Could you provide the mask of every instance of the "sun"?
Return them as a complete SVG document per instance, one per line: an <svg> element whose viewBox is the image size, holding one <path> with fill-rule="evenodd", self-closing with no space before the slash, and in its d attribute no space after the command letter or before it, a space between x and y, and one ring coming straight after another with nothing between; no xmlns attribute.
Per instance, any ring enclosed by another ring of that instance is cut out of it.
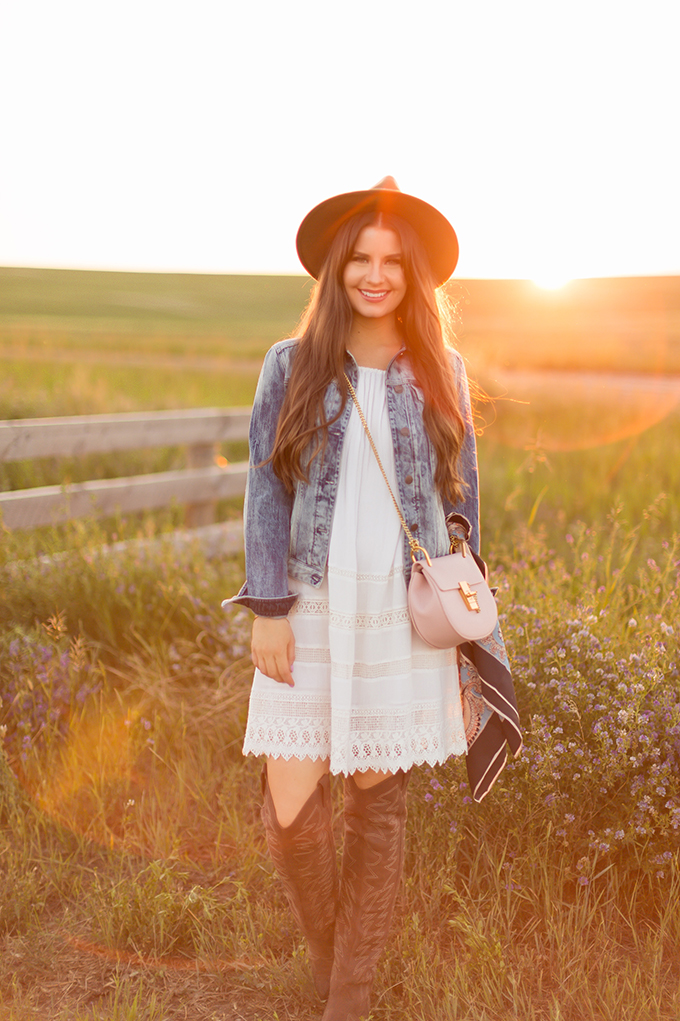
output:
<svg viewBox="0 0 680 1021"><path fill-rule="evenodd" d="M556 272L554 273L546 272L533 277L532 281L536 286L546 290L556 290L563 287L570 282L570 278Z"/></svg>

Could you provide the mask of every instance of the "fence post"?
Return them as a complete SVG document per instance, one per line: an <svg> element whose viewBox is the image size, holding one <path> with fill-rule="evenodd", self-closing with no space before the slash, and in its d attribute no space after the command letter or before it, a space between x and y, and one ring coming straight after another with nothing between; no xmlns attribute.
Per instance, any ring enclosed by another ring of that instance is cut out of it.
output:
<svg viewBox="0 0 680 1021"><path fill-rule="evenodd" d="M194 503L188 501L185 515L186 527L193 528L213 524L216 519L216 499L204 502ZM218 443L188 445L187 460L188 468L201 468L215 465L215 456L217 452Z"/></svg>

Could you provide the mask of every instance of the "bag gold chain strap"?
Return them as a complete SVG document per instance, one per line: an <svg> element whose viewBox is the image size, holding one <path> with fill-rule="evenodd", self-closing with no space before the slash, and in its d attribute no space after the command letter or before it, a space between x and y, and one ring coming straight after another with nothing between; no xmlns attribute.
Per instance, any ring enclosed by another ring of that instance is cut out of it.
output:
<svg viewBox="0 0 680 1021"><path fill-rule="evenodd" d="M411 550L411 557L414 563L417 559L416 554L419 550L424 556L428 564L431 565L431 560L426 550L416 540L407 526L398 502L394 494L366 421L354 388L348 376L344 372L344 377L350 394L357 410L360 420L365 431L379 467L390 494ZM454 543L452 538L452 548Z"/></svg>
<svg viewBox="0 0 680 1021"><path fill-rule="evenodd" d="M461 553L463 557L451 556L436 557L432 562L427 552L416 540L407 525L384 468L351 382L345 372L345 381L388 489L409 544L414 567L407 593L408 612L414 628L427 644L440 649L453 648L467 641L475 641L492 634L497 620L497 611L494 597L472 555L466 560L468 549L466 541L457 536L451 536L450 553ZM422 553L427 563L418 562L416 555Z"/></svg>

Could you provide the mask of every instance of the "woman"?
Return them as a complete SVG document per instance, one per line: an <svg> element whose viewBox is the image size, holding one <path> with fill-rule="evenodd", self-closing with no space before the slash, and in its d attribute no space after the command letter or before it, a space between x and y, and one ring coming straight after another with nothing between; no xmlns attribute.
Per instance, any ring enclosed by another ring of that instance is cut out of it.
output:
<svg viewBox="0 0 680 1021"><path fill-rule="evenodd" d="M476 448L463 360L445 342L435 291L452 273L459 255L456 234L444 216L425 202L401 192L391 177L370 190L335 196L311 210L299 229L297 245L302 264L318 281L302 323L301 337L275 344L265 359L253 407L250 438L251 460L245 510L246 582L234 601L253 609L252 652L255 669L244 752L268 757L263 775L263 819L270 851L297 920L307 940L316 989L328 1001L322 1021L355 1021L369 1014L371 986L387 936L402 869L407 784L413 765L440 763L467 750L455 651L429 648L412 629L405 602L412 558L399 518L349 390L350 381L407 524L432 557L449 552L446 516L455 512L470 522L470 546L479 549ZM339 881L331 822L329 773L345 775L344 848Z"/></svg>

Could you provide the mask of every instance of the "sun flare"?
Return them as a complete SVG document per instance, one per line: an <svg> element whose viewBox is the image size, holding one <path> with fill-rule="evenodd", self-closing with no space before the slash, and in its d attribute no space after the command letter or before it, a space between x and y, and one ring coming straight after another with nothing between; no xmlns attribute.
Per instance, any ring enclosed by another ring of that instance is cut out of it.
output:
<svg viewBox="0 0 680 1021"><path fill-rule="evenodd" d="M546 290L556 290L563 287L570 282L570 279L557 273L551 274L550 272L534 277L532 281L536 286Z"/></svg>

